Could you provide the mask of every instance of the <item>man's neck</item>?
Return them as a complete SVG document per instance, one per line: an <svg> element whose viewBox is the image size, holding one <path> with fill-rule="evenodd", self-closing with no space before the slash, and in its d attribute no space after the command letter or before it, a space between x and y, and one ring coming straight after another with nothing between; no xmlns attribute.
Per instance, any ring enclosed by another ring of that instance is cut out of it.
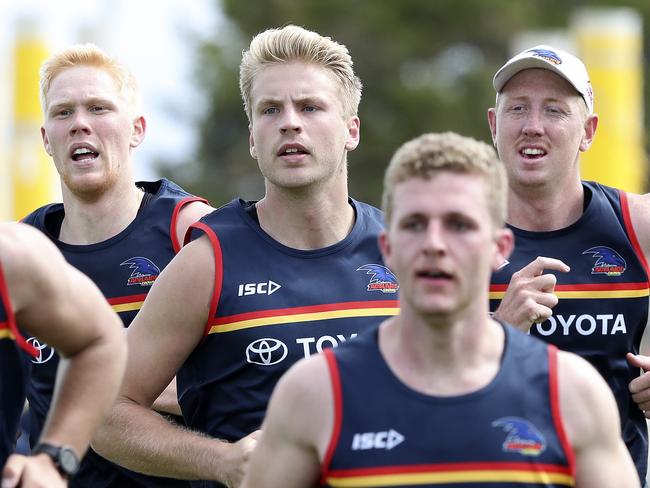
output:
<svg viewBox="0 0 650 488"><path fill-rule="evenodd" d="M295 192L279 191L274 188L268 188L265 197L257 203L257 210L261 228L268 234L283 245L296 249L307 250L320 249L337 243L344 239L352 230L355 220L354 210L348 200L347 187L338 192L326 194L322 192Z"/></svg>
<svg viewBox="0 0 650 488"><path fill-rule="evenodd" d="M508 197L508 215L507 220L508 224L523 230L542 232L557 230L565 228L577 221L582 216L584 209L584 190L582 184L579 180L563 186L532 188L526 188L510 187Z"/></svg>
<svg viewBox="0 0 650 488"><path fill-rule="evenodd" d="M400 380L412 389L426 394L438 396L456 396L479 390L491 382L499 371L505 343L503 327L489 317L486 306L477 306L474 312L462 311L462 317L455 317L432 319L410 311L408 306L403 304L398 316L384 323L380 329L380 349L388 365Z"/></svg>
<svg viewBox="0 0 650 488"><path fill-rule="evenodd" d="M104 241L116 235L122 231L135 219L143 197L143 191L137 188L133 182L120 186L116 185L95 199L85 199L71 193L67 188L63 187L63 199L65 214L59 237L62 242L78 245L92 244Z"/></svg>

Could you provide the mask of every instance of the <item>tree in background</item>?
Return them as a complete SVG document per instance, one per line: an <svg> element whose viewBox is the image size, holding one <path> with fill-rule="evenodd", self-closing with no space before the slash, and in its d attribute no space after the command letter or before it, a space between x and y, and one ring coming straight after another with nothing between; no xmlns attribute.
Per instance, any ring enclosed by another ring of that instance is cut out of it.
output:
<svg viewBox="0 0 650 488"><path fill-rule="evenodd" d="M248 150L248 126L238 88L238 71L241 54L255 34L268 28L293 23L329 36L347 45L364 88L359 114L361 119L361 144L348 156L351 196L379 205L384 169L396 146L424 132L452 130L491 143L485 110L495 102L490 78L508 57L510 40L517 32L533 29L566 29L574 8L589 6L630 6L638 9L647 25L650 18L650 3L644 0L572 2L561 0L311 0L223 0L215 4L229 20L228 27L200 46L200 64L197 69L198 84L205 94L205 115L200 125L200 142L195 154L183 166L166 166L164 172L194 192L209 198L214 205L219 205L237 196L257 200L262 194L263 180Z"/></svg>

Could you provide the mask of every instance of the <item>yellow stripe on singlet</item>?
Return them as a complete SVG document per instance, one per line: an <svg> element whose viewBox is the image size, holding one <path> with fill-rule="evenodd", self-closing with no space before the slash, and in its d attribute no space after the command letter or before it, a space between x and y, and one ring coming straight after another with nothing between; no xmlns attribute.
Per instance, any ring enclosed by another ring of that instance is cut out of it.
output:
<svg viewBox="0 0 650 488"><path fill-rule="evenodd" d="M414 473L384 474L380 475L328 477L326 479L328 485L337 488L356 488L412 486L426 484L477 483L526 483L553 484L571 487L576 485L574 478L568 474L538 471L501 470L471 470L469 471L458 471Z"/></svg>

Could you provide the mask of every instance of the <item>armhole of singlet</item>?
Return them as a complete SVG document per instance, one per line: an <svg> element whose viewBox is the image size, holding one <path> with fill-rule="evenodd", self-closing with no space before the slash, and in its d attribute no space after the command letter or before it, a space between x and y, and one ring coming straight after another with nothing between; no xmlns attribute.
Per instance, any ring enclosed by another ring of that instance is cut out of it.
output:
<svg viewBox="0 0 650 488"><path fill-rule="evenodd" d="M331 461L338 443L340 435L342 420L342 395L339 370L333 350L329 348L323 351L328 369L331 382L334 414L332 432L324 458L321 464L321 484L325 484L326 477L329 470Z"/></svg>
<svg viewBox="0 0 650 488"><path fill-rule="evenodd" d="M215 232L208 226L201 222L195 222L188 227L188 234L194 229L204 232L210 241L213 251L215 268L214 275L214 283L209 312L207 321L204 328L203 338L207 337L210 331L215 315L222 289L223 267L223 258L219 240Z"/></svg>
<svg viewBox="0 0 650 488"><path fill-rule="evenodd" d="M621 206L621 210L626 232L635 251L645 271L647 279L650 278L648 264L644 253L640 245L632 223L627 195L623 190L619 190L619 194Z"/></svg>
<svg viewBox="0 0 650 488"><path fill-rule="evenodd" d="M566 456L570 474L574 479L576 474L575 453L568 439L561 415L559 395L558 372L558 366L557 362L558 350L554 345L547 345L548 356L549 378L549 383L551 410L553 421L558 438Z"/></svg>
<svg viewBox="0 0 650 488"><path fill-rule="evenodd" d="M199 201L207 204L207 200L200 197L191 196L183 199L177 203L173 211L170 226L170 235L174 252L176 254L179 252L183 245L188 242L190 228L187 229L184 238L183 244L178 242L176 230L178 218L181 210L188 204L194 202Z"/></svg>
<svg viewBox="0 0 650 488"><path fill-rule="evenodd" d="M23 338L18 329L15 321L15 317L10 299L8 286L5 279L1 262L0 264L0 298L1 299L6 313L6 319L9 330L14 337L15 342L25 351L33 357L37 356L37 350Z"/></svg>

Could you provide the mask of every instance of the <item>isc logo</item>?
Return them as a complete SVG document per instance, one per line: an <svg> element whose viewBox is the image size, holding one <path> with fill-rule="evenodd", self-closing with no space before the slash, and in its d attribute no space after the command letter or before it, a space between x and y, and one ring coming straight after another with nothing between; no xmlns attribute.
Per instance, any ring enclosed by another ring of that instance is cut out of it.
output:
<svg viewBox="0 0 650 488"><path fill-rule="evenodd" d="M263 294L270 295L282 287L270 279L268 282L256 283L252 283L240 284L238 288L238 296L246 296L250 295Z"/></svg>
<svg viewBox="0 0 650 488"><path fill-rule="evenodd" d="M398 432L392 429L388 431L360 433L354 435L352 443L352 450L360 450L381 449L390 450L404 441L404 436Z"/></svg>

